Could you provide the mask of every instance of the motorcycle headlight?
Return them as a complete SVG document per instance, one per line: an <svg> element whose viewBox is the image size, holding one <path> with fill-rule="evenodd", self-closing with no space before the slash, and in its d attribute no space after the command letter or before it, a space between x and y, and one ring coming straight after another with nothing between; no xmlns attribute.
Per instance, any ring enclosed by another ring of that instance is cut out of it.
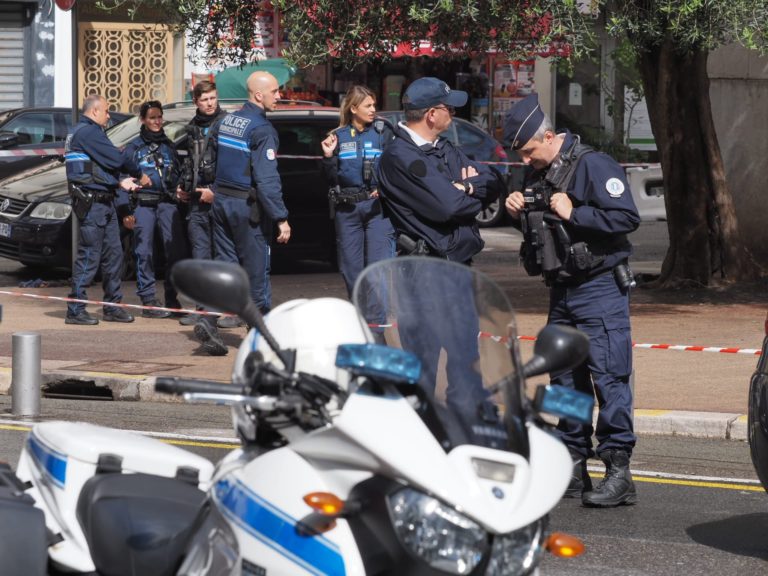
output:
<svg viewBox="0 0 768 576"><path fill-rule="evenodd" d="M468 574L480 563L487 548L487 533L478 524L434 498L410 488L404 488L387 497L387 502L394 528L402 544L412 553L426 562L432 567L453 574Z"/></svg>
<svg viewBox="0 0 768 576"><path fill-rule="evenodd" d="M57 202L42 202L35 207L30 214L30 217L54 220L64 220L68 218L71 213L72 207L68 204Z"/></svg>
<svg viewBox="0 0 768 576"><path fill-rule="evenodd" d="M545 520L539 520L529 525L507 534L496 536L493 543L490 560L485 573L486 576L519 575L527 574L538 564L543 550L542 545L545 528Z"/></svg>

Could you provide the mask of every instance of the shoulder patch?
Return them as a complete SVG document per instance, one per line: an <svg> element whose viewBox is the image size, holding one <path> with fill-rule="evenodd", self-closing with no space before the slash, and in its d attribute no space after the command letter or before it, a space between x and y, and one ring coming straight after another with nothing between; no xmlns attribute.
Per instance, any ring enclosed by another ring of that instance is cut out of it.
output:
<svg viewBox="0 0 768 576"><path fill-rule="evenodd" d="M266 150L266 158L269 160L275 160L276 156L274 148L270 148Z"/></svg>
<svg viewBox="0 0 768 576"><path fill-rule="evenodd" d="M421 178L425 177L427 173L427 169L426 165L423 160L417 159L410 164L408 168L410 173L414 176Z"/></svg>
<svg viewBox="0 0 768 576"><path fill-rule="evenodd" d="M613 177L615 178L611 178L607 181L605 186L608 193L612 198L618 198L622 195L625 190L625 187L622 181L618 178Z"/></svg>

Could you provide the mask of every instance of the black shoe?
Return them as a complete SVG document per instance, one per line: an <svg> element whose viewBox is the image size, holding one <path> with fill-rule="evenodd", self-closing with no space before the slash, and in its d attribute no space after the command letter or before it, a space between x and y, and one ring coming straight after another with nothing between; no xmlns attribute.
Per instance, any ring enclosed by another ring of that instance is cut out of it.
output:
<svg viewBox="0 0 768 576"><path fill-rule="evenodd" d="M581 498L584 493L592 491L592 482L587 470L586 458L571 451L571 456L573 460L573 468L571 480L562 498Z"/></svg>
<svg viewBox="0 0 768 576"><path fill-rule="evenodd" d="M241 327L245 325L244 321L234 316L222 316L217 319L216 325L220 328L236 328Z"/></svg>
<svg viewBox="0 0 768 576"><path fill-rule="evenodd" d="M178 300L173 300L171 301L166 301L165 308L173 309L178 311L170 311L170 315L175 318L183 318L189 315L187 312L179 311L183 308L181 304Z"/></svg>
<svg viewBox="0 0 768 576"><path fill-rule="evenodd" d="M79 313L75 315L68 313L65 318L65 324L82 325L96 325L100 322L98 319L90 315L87 311L84 310Z"/></svg>
<svg viewBox="0 0 768 576"><path fill-rule="evenodd" d="M226 346L223 342L215 326L201 319L195 326L194 331L195 336L200 343L204 351L213 356L222 356L227 354L228 350Z"/></svg>
<svg viewBox="0 0 768 576"><path fill-rule="evenodd" d="M142 317L149 318L169 318L172 314L170 311L164 310L142 309ZM160 303L156 300L148 300L150 301L143 302L143 306L158 307L162 307Z"/></svg>
<svg viewBox="0 0 768 576"><path fill-rule="evenodd" d="M129 323L134 321L134 316L127 312L125 309L116 307L110 307L108 308L104 308L102 317L104 321L125 323Z"/></svg>
<svg viewBox="0 0 768 576"><path fill-rule="evenodd" d="M584 493L582 497L582 502L585 506L594 507L614 507L622 505L631 505L637 502L636 490L629 467L630 456L628 452L615 449L605 451L599 454L606 467L605 476L594 490Z"/></svg>
<svg viewBox="0 0 768 576"><path fill-rule="evenodd" d="M202 316L198 314L187 314L179 318L179 324L186 326L193 326L199 322Z"/></svg>

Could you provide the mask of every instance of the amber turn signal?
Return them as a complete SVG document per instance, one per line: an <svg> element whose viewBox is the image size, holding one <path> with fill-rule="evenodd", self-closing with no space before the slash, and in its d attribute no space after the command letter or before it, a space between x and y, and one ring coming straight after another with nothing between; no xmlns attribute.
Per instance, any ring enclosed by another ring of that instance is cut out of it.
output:
<svg viewBox="0 0 768 576"><path fill-rule="evenodd" d="M327 516L339 516L342 512L344 508L344 502L332 493L322 492L315 492L304 495L303 499L312 509L321 514Z"/></svg>
<svg viewBox="0 0 768 576"><path fill-rule="evenodd" d="M549 552L558 557L567 558L577 557L584 553L585 547L582 541L577 537L564 533L556 532L551 534L547 540L545 547Z"/></svg>

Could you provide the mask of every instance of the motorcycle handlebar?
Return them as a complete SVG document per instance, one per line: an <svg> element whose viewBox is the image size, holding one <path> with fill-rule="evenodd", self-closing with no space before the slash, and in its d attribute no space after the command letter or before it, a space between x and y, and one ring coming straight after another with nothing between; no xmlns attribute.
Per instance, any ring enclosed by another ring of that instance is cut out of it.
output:
<svg viewBox="0 0 768 576"><path fill-rule="evenodd" d="M229 395L244 395L246 391L241 387L225 383L201 380L182 379L175 377L157 377L155 383L155 391L159 393L174 395L182 395L186 393L209 393Z"/></svg>

